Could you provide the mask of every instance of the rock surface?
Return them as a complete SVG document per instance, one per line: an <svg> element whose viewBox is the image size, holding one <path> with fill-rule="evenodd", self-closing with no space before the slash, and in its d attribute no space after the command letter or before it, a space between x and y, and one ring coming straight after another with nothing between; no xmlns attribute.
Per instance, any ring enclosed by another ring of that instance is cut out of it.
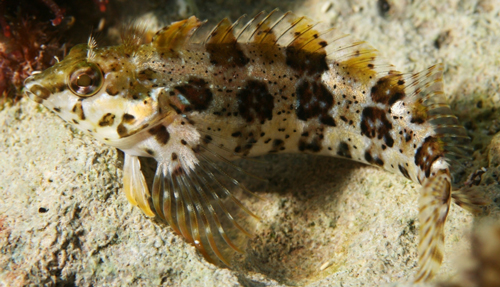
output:
<svg viewBox="0 0 500 287"><path fill-rule="evenodd" d="M140 210L129 204L122 192L122 155L113 148L107 147L73 129L56 116L28 99L0 111L0 267L0 285L11 286L37 285L118 286L284 286L289 285L326 286L408 286L416 270L418 237L417 206L419 185L379 169L343 160L305 155L266 156L255 162L237 162L249 172L268 180L268 185L255 185L253 189L265 201L248 203L263 219L256 231L256 236L250 243L247 258L233 270L218 267L207 262L168 227L143 216ZM473 138L474 158L460 176L464 181L467 175L483 167L488 170L469 187L488 194L493 200L489 217L495 219L500 197L498 182L500 159L499 119L500 85L498 70L500 58L500 2L494 0L462 1L451 0L403 1L381 0L235 1L219 0L195 2L198 17L216 20L228 16L233 20L242 14L252 15L262 10L290 10L336 27L368 42L401 71L419 71L437 62L445 62L445 88L452 106ZM446 246L445 261L435 282L460 281L462 261L470 248L470 232L481 218L476 218L457 206L453 206L446 227ZM118 0L129 17L162 17L163 10L148 11ZM152 8L160 1L147 1ZM419 286L434 286L436 282Z"/></svg>

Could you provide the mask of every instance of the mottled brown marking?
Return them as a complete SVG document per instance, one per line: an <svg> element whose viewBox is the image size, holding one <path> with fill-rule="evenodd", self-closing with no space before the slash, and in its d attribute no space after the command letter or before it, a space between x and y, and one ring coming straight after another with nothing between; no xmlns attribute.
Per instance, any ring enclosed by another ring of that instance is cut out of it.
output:
<svg viewBox="0 0 500 287"><path fill-rule="evenodd" d="M51 94L49 90L46 88L40 85L36 85L36 84L30 88L30 92L36 95L38 101L40 98L40 102L50 97Z"/></svg>
<svg viewBox="0 0 500 287"><path fill-rule="evenodd" d="M285 149L284 144L285 146L285 142L283 140L279 139L275 139L274 141L273 139L272 147L269 153L275 153L281 151Z"/></svg>
<svg viewBox="0 0 500 287"><path fill-rule="evenodd" d="M391 122L387 119L385 111L376 107L367 107L363 110L362 114L360 126L361 126L361 134L366 136L370 138L374 138L383 139L385 143L388 147L393 147L394 141L389 132L392 128Z"/></svg>
<svg viewBox="0 0 500 287"><path fill-rule="evenodd" d="M318 118L320 122L329 126L336 126L335 121L328 113L334 104L334 97L326 87L322 83L305 79L298 83L296 91L297 100L297 105L296 112L298 119L305 121L312 118Z"/></svg>
<svg viewBox="0 0 500 287"><path fill-rule="evenodd" d="M155 138L159 143L164 145L167 144L170 138L170 135L167 130L165 126L161 125L158 125L158 126L151 128L148 132L155 137Z"/></svg>
<svg viewBox="0 0 500 287"><path fill-rule="evenodd" d="M376 84L371 88L371 95L373 102L380 103L391 106L396 102L403 99L405 96L404 88L405 89L404 81L401 74L390 74L378 80Z"/></svg>
<svg viewBox="0 0 500 287"><path fill-rule="evenodd" d="M402 175L406 177L407 179L411 180L411 178L408 171L405 167L400 164L398 164L398 167Z"/></svg>
<svg viewBox="0 0 500 287"><path fill-rule="evenodd" d="M340 142L340 143L337 148L337 155L347 158L352 158L349 145L345 142Z"/></svg>
<svg viewBox="0 0 500 287"><path fill-rule="evenodd" d="M127 136L128 135L128 131L126 127L122 124L124 123L120 123L117 127L117 131L118 135L122 138Z"/></svg>
<svg viewBox="0 0 500 287"><path fill-rule="evenodd" d="M206 44L206 48L209 55L210 62L214 65L222 66L227 67L242 67L246 65L249 61L248 57L246 57L243 51L238 43L224 43L222 44Z"/></svg>
<svg viewBox="0 0 500 287"><path fill-rule="evenodd" d="M372 48L363 48L359 50L359 54L353 57L349 57L348 59L344 61L339 64L340 72L343 72L343 76L350 77L361 83L369 83L373 77L375 77L376 73L373 62L377 56L377 51Z"/></svg>
<svg viewBox="0 0 500 287"><path fill-rule="evenodd" d="M106 90L105 90L107 94L109 94L111 96L116 96L120 91L117 87L112 84L108 84L110 85L107 85Z"/></svg>
<svg viewBox="0 0 500 287"><path fill-rule="evenodd" d="M422 124L426 121L427 117L427 107L423 105L423 99L419 99L412 105L411 110L411 118L410 123Z"/></svg>
<svg viewBox="0 0 500 287"><path fill-rule="evenodd" d="M178 156L175 152L171 154L171 157L172 161L173 161L177 160Z"/></svg>
<svg viewBox="0 0 500 287"><path fill-rule="evenodd" d="M319 137L315 137L310 141L308 143L307 139L303 139L303 138L300 139L298 144L299 150L304 152L309 150L313 152L317 152L321 151L322 147L321 139Z"/></svg>
<svg viewBox="0 0 500 287"><path fill-rule="evenodd" d="M98 124L100 127L111 126L114 124L115 115L110 113L106 113L101 119Z"/></svg>
<svg viewBox="0 0 500 287"><path fill-rule="evenodd" d="M145 149L146 153L147 153L152 156L154 156L154 151L148 148Z"/></svg>
<svg viewBox="0 0 500 287"><path fill-rule="evenodd" d="M212 137L209 135L205 135L205 137L203 139L204 143L208 144L209 143L212 141Z"/></svg>
<svg viewBox="0 0 500 287"><path fill-rule="evenodd" d="M425 172L426 177L430 177L431 168L432 164L439 158L444 156L444 152L442 143L440 143L439 139L429 136L424 141L421 146L417 150L415 156L415 164L420 167L421 170Z"/></svg>
<svg viewBox="0 0 500 287"><path fill-rule="evenodd" d="M156 76L156 72L150 68L147 68L143 70L138 72L137 75L137 79L142 82L148 81L152 81Z"/></svg>
<svg viewBox="0 0 500 287"><path fill-rule="evenodd" d="M384 161L377 156L373 157L370 151L366 151L365 154L365 159L368 163L377 165L381 167L383 167L384 163Z"/></svg>
<svg viewBox="0 0 500 287"><path fill-rule="evenodd" d="M296 71L302 74L319 75L325 71L329 69L326 61L326 52L322 51L314 52L312 53L298 48L294 46L290 46L286 48L286 64Z"/></svg>
<svg viewBox="0 0 500 287"><path fill-rule="evenodd" d="M194 77L189 80L187 84L180 85L173 88L178 92L178 96L186 99L190 103L182 108L185 111L193 110L197 111L201 111L206 110L209 106L213 99L213 95L211 91L207 82L200 78L196 78ZM181 99L180 100L181 104L182 103L186 102Z"/></svg>
<svg viewBox="0 0 500 287"><path fill-rule="evenodd" d="M176 167L172 173L172 176L176 177L184 174L185 173L183 168L180 165Z"/></svg>
<svg viewBox="0 0 500 287"><path fill-rule="evenodd" d="M66 83L61 81L62 82L57 82L53 84L51 88L53 94L54 93L58 93L66 90L67 88L67 87Z"/></svg>
<svg viewBox="0 0 500 287"><path fill-rule="evenodd" d="M238 110L240 115L248 122L252 122L256 119L262 123L263 123L267 120L271 120L273 116L274 102L274 97L269 93L266 83L255 80L249 80L244 88L238 92L237 96Z"/></svg>
<svg viewBox="0 0 500 287"><path fill-rule="evenodd" d="M85 120L86 119L84 111L82 106L82 102L80 101L78 101L73 107L72 112L76 114L81 120Z"/></svg>
<svg viewBox="0 0 500 287"><path fill-rule="evenodd" d="M135 119L136 118L132 115L127 113L125 113L122 118L122 122L129 124L133 123Z"/></svg>

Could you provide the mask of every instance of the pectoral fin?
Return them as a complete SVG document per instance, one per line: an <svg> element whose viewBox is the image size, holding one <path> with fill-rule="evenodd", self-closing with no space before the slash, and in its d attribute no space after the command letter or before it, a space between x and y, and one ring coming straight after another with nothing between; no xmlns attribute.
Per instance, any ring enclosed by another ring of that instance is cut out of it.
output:
<svg viewBox="0 0 500 287"><path fill-rule="evenodd" d="M124 189L125 194L130 203L134 205L139 207L144 213L146 215L150 217L154 217L155 216L154 212L150 209L148 201L150 197L150 194L143 174L141 170L140 162L138 157L125 154L124 173L123 179Z"/></svg>

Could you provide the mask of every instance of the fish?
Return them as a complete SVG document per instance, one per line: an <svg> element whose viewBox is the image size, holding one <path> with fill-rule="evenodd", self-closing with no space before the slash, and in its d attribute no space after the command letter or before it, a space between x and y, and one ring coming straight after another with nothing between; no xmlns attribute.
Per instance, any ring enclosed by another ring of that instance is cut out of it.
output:
<svg viewBox="0 0 500 287"><path fill-rule="evenodd" d="M252 238L243 221L259 217L246 207L236 195L235 189L251 194L245 185L217 164L221 162L238 172L245 172L230 161L270 154L303 153L348 159L379 167L422 185L419 197L419 222L418 269L414 280L418 282L433 279L443 261L444 243L444 226L452 201L472 211L476 203L471 197L452 188L453 163L470 154L470 138L446 102L443 80L444 66L441 62L417 73L400 73L370 45L334 28L323 29L311 19L288 12L282 13L275 10L266 15L263 11L245 23L243 16L234 22L224 19L212 27L193 16L160 29L149 40L144 29L133 25L122 36L122 45L98 48L92 37L87 44L76 45L63 60L42 72L34 74L25 81L25 93L70 124L107 145L120 149L124 154L123 189L128 201L149 217L155 217L167 223L209 261L230 266L226 251L244 253L244 244L237 237ZM155 158L157 169L150 189L141 170L140 157Z"/></svg>

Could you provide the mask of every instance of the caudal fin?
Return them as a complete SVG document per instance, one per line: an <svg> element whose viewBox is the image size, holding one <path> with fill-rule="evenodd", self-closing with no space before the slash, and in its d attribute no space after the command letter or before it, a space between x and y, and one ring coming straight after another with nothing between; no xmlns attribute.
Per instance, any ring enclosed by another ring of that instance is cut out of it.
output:
<svg viewBox="0 0 500 287"><path fill-rule="evenodd" d="M430 177L424 182L419 201L420 240L418 248L419 257L418 261L419 267L416 277L415 282L419 282L428 280L435 276L443 260L444 242L444 227L451 201L451 178L448 170L439 170L435 175Z"/></svg>

